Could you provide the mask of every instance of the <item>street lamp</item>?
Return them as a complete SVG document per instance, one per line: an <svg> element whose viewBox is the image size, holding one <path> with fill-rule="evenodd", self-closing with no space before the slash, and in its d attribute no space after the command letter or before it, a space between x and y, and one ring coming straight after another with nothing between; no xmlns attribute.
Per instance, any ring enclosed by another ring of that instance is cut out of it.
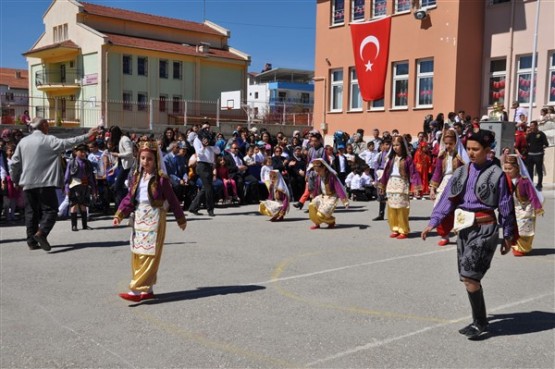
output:
<svg viewBox="0 0 555 369"><path fill-rule="evenodd" d="M325 77L314 77L312 80L315 82L323 81L324 83L323 95L322 102L322 121L320 125L320 129L323 131L327 131L326 114L326 104L327 98L326 100L327 88L327 78Z"/></svg>

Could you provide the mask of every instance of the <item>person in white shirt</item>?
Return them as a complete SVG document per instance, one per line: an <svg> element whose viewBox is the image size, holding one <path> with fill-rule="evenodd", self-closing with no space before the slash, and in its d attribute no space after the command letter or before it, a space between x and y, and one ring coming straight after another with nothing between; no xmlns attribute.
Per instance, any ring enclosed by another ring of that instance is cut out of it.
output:
<svg viewBox="0 0 555 369"><path fill-rule="evenodd" d="M212 133L209 126L207 127L203 126L201 133L193 142L197 159L196 164L196 172L202 183L202 188L196 195L189 208L189 212L196 215L200 215L199 211L201 199L204 199L208 214L211 217L215 216L214 211L213 175L213 170L215 162L215 156L220 154L220 148L217 146L212 146L209 137Z"/></svg>
<svg viewBox="0 0 555 369"><path fill-rule="evenodd" d="M367 150L364 151L359 154L359 157L364 160L364 161L368 166L373 167L374 162L377 155L374 145L374 141L370 141L367 145Z"/></svg>
<svg viewBox="0 0 555 369"><path fill-rule="evenodd" d="M268 189L269 189L270 183L270 173L273 169L272 164L272 158L270 157L266 157L265 161L264 159L264 164L261 169L260 178L261 176L261 181L265 183Z"/></svg>

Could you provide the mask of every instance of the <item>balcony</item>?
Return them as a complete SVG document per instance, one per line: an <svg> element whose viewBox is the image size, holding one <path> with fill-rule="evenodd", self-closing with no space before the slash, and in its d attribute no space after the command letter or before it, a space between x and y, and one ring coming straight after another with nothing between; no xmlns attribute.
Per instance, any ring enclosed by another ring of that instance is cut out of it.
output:
<svg viewBox="0 0 555 369"><path fill-rule="evenodd" d="M46 70L35 72L35 85L38 90L46 92L70 92L81 88L82 71L78 69L70 69L60 68L60 70Z"/></svg>
<svg viewBox="0 0 555 369"><path fill-rule="evenodd" d="M284 104L291 105L297 105L308 106L312 107L314 103L314 100L312 99L290 98L286 98L274 97L269 99L270 106L271 105L280 105Z"/></svg>

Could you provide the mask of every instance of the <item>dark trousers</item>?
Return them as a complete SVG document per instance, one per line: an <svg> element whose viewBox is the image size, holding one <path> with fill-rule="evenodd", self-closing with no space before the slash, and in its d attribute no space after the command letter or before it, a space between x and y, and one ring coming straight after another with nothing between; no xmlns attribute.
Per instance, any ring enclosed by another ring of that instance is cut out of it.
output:
<svg viewBox="0 0 555 369"><path fill-rule="evenodd" d="M190 211L198 211L200 208L200 203L202 199L205 199L205 204L208 211L212 212L214 208L213 178L213 165L209 163L203 162L197 162L196 172L200 179L202 183L202 188L197 194L190 207Z"/></svg>
<svg viewBox="0 0 555 369"><path fill-rule="evenodd" d="M49 234L55 224L59 205L55 187L45 187L41 188L36 188L24 191L25 207L25 222L28 242L33 242L33 236L40 230L46 236Z"/></svg>
<svg viewBox="0 0 555 369"><path fill-rule="evenodd" d="M115 208L118 209L119 205L122 200L127 194L127 190L125 186L125 180L128 178L131 168L125 169L124 170L121 166L120 169L115 180L114 187Z"/></svg>
<svg viewBox="0 0 555 369"><path fill-rule="evenodd" d="M530 178L533 184L534 171L534 167L538 178L537 185L542 188L543 176L543 168L544 154L538 155L531 155L529 154L526 159L526 163L527 169L531 178Z"/></svg>

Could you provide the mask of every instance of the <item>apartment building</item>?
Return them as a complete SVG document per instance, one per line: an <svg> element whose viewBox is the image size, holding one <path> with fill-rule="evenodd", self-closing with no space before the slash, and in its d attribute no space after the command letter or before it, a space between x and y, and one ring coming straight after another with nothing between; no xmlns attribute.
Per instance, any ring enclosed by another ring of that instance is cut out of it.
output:
<svg viewBox="0 0 555 369"><path fill-rule="evenodd" d="M504 103L509 110L512 100L520 101L522 106L529 105L529 87L532 70L531 65L535 24L539 28L537 41L535 102L530 117L537 117L542 106L555 104L554 24L555 2L541 1L538 23L535 18L538 1L504 0L451 1L431 0L317 0L315 67L315 127L322 129L330 136L336 129L353 133L357 128L364 128L369 135L371 129L390 130L394 128L413 135L420 131L425 116L464 110L468 115L480 117L491 109L494 102ZM365 103L360 97L349 28L350 23L372 21L386 16L391 16L389 56L384 99Z"/></svg>
<svg viewBox="0 0 555 369"><path fill-rule="evenodd" d="M246 94L247 67L250 63L250 56L229 46L230 31L208 21L201 23L153 15L72 0L54 0L43 16L45 31L25 54L29 67L30 113L34 116L44 116L51 120L87 127L96 125L101 118L107 125L116 124L126 127L146 128L155 124L168 124L183 123L186 106L185 101L195 101L198 108L204 101L216 101L222 92L239 90Z"/></svg>

